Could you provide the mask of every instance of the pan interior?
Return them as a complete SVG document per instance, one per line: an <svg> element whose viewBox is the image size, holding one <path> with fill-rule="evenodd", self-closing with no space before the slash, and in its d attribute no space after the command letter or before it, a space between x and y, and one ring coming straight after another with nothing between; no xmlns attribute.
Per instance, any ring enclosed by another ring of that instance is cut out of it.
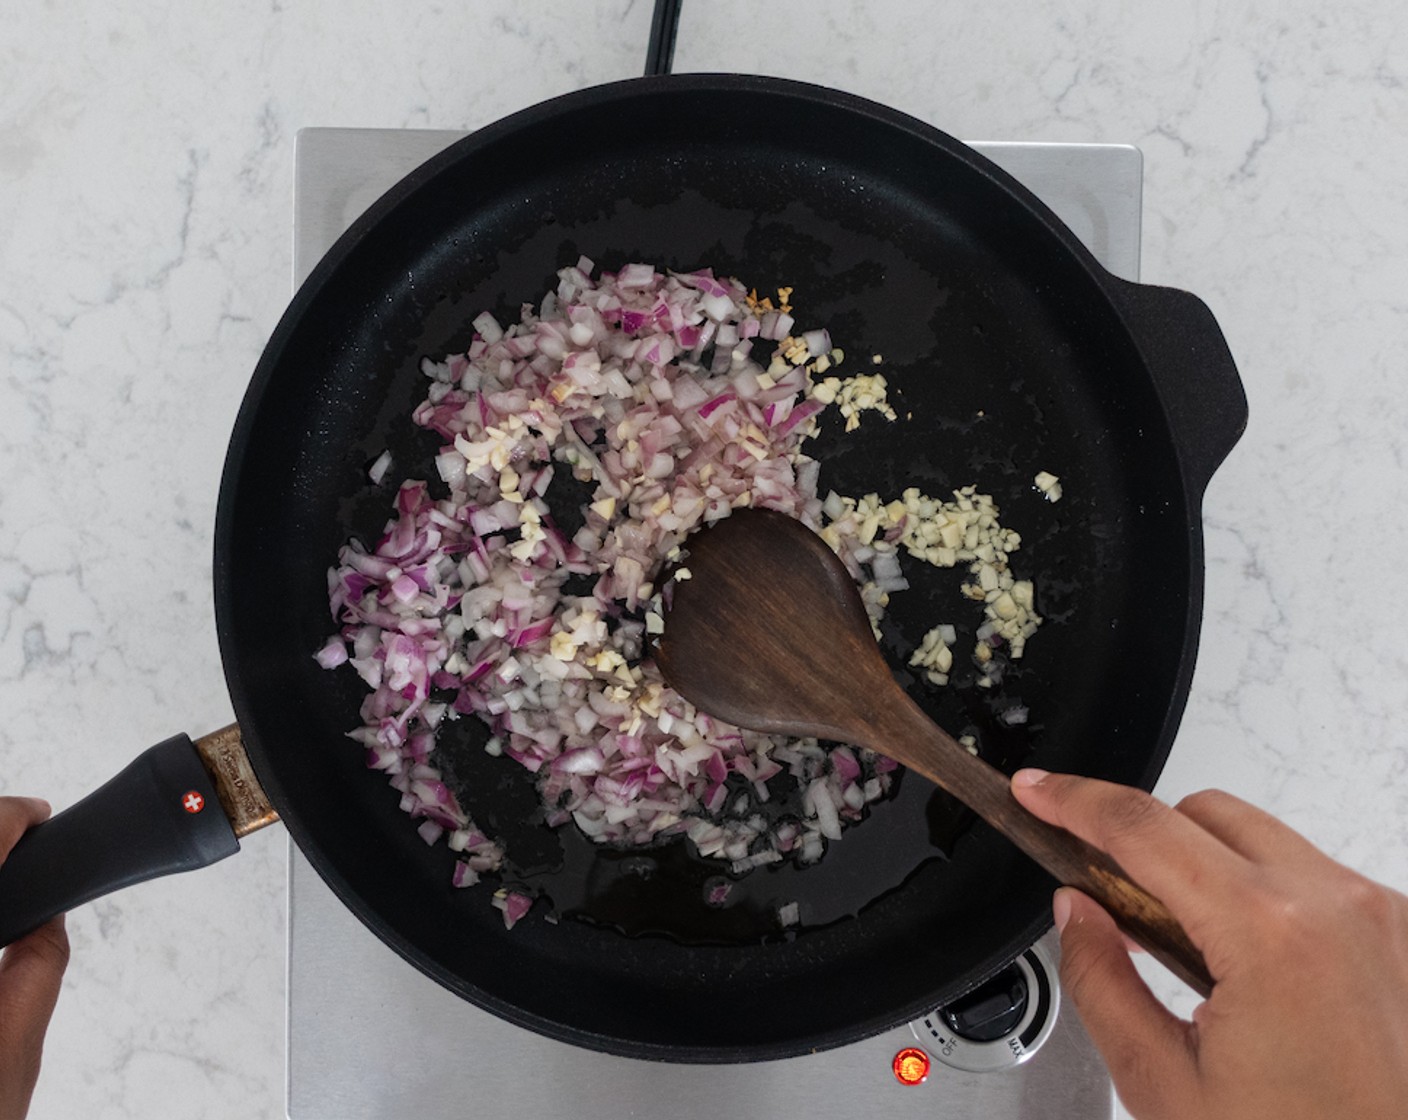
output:
<svg viewBox="0 0 1408 1120"><path fill-rule="evenodd" d="M969 482L992 494L1023 541L1017 574L1035 577L1044 626L996 696L973 687L938 690L903 676L917 700L951 731L977 730L988 759L1009 769L1027 762L1151 786L1182 708L1180 669L1191 652L1197 529L1161 408L1139 354L1086 257L1048 215L987 164L938 133L854 99L755 80L697 79L611 87L559 100L468 138L399 186L341 240L294 301L258 368L232 442L217 533L217 610L236 713L261 776L302 849L343 899L393 947L458 993L529 1028L628 1055L711 1061L777 1057L850 1041L950 1000L1021 950L1047 923L1049 880L985 827L964 830L950 859L887 870L878 849L863 872L909 878L859 915L747 947L634 937L575 921L527 921L508 933L482 891L450 889L451 853L423 845L382 779L343 734L357 724L362 687L349 672L324 673L310 656L330 634L325 573L348 535L373 536L386 518L396 480L430 475L436 440L408 420L425 387L418 361L468 345L471 317L489 308L505 323L554 285L554 271L585 254L609 270L636 259L683 271L706 265L765 291L791 285L800 325L827 325L855 374L881 354L897 422L868 418L857 433L824 430L822 488L894 497L908 485L940 497ZM895 669L931 625L973 617L955 591L961 576L905 564L915 589L896 595L883 643ZM503 827L512 831L523 784L503 759ZM1051 505L1031 487L1039 470L1060 474L1066 497ZM384 486L367 483L366 464L387 448L395 462ZM1008 728L997 715L1018 701L1032 712L1026 728ZM483 740L464 722L459 749L476 755Z"/></svg>

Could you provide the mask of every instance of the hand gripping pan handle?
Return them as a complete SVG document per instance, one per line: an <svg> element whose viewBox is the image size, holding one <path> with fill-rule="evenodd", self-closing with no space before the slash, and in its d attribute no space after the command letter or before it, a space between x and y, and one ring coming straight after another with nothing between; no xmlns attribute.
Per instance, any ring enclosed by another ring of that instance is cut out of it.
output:
<svg viewBox="0 0 1408 1120"><path fill-rule="evenodd" d="M27 831L0 865L0 945L8 945L56 915L118 889L159 876L207 866L237 852L240 836L277 818L245 761L236 728L227 728L200 739L199 746L183 733L150 748L105 784L59 814Z"/></svg>

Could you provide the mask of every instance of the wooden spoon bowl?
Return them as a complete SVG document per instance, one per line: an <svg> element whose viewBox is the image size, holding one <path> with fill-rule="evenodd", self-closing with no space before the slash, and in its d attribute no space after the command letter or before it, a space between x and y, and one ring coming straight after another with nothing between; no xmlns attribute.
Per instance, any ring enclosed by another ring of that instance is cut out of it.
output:
<svg viewBox="0 0 1408 1120"><path fill-rule="evenodd" d="M1006 776L970 753L925 715L894 679L874 639L854 581L834 552L798 520L774 511L744 509L691 537L669 594L655 657L666 681L698 709L741 727L763 732L840 741L874 750L921 774L960 799L1062 883L1079 888L1104 905L1124 931L1200 994L1208 996L1213 982L1200 952L1161 902L1131 880L1106 854L1029 814L1012 796Z"/></svg>

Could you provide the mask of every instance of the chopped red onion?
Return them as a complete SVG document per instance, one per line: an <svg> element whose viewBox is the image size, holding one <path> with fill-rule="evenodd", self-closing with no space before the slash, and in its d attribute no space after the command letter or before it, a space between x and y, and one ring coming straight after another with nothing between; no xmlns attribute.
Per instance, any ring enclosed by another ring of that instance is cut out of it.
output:
<svg viewBox="0 0 1408 1120"><path fill-rule="evenodd" d="M430 386L413 419L444 440L434 468L449 497L435 499L423 481L403 482L382 537L371 549L349 541L329 575L329 601L342 630L315 655L325 669L350 661L369 689L354 738L366 751L368 765L386 773L428 844L443 837L457 853L453 885L466 886L501 866L504 853L472 821L429 761L437 727L470 713L488 725L488 753L505 754L536 776L550 826L575 825L601 843L643 844L682 832L703 855L729 861L739 873L787 858L810 862L889 787L889 761L844 747L829 752L813 740L790 742L728 726L697 711L664 683L645 651L645 626L628 612L658 609L658 576L693 530L749 504L783 511L820 530L824 511L816 492L819 465L801 449L824 402L812 397L808 373L761 344L786 339L795 361L831 353L826 330L803 332L804 358L791 340L792 315L754 307L742 283L702 270L681 276L637 262L595 279L585 258L558 274L558 288L506 328L488 311L473 318L474 339L466 352L422 363ZM581 529L569 540L552 522L545 496L555 476L569 473L593 488ZM859 580L867 563L881 592L907 587L893 548L880 553L849 538L837 549ZM803 787L806 817L769 828L753 809L784 770ZM493 900L510 928L532 908L531 896L501 889ZM591 594L569 594L563 586L570 575L595 580ZM795 925L795 903L779 919ZM731 794L734 775L748 794Z"/></svg>
<svg viewBox="0 0 1408 1120"><path fill-rule="evenodd" d="M384 450L373 463L368 471L369 478L372 483L377 484L381 482L392 463L392 457L389 450Z"/></svg>
<svg viewBox="0 0 1408 1120"><path fill-rule="evenodd" d="M316 659L321 667L325 669L332 669L348 661L348 655L346 646L343 641L335 637L330 639L316 654Z"/></svg>
<svg viewBox="0 0 1408 1120"><path fill-rule="evenodd" d="M497 891L491 901L494 906L502 911L505 928L511 930L517 922L527 914L533 905L532 897L517 891Z"/></svg>
<svg viewBox="0 0 1408 1120"><path fill-rule="evenodd" d="M1029 717L1029 709L1024 706L1013 706L1001 712L998 718L1006 725L1013 726L1026 724Z"/></svg>

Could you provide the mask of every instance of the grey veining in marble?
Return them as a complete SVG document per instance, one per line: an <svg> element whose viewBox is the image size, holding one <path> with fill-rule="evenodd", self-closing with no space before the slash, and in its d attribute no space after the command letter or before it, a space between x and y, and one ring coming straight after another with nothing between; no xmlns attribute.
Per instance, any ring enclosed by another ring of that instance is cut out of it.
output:
<svg viewBox="0 0 1408 1120"><path fill-rule="evenodd" d="M1408 23L1391 0L1130 3L928 4L912 0L816 0L800 20L795 5L686 2L676 66L803 77L880 99L969 138L1133 142L1145 153L1144 279L1198 291L1220 318L1247 382L1253 425L1207 493L1208 607L1190 709L1159 792L1171 798L1214 784L1275 810L1334 854L1375 876L1408 887L1408 786L1400 716L1408 705L1408 639L1396 621L1393 562L1408 551L1408 378L1408 144ZM639 73L650 12L646 0L488 0L460 5L284 0L241 6L75 3L12 5L0 34L0 712L0 789L70 803L148 744L178 729L203 733L229 718L210 612L210 532L225 440L250 371L287 298L293 135L303 125L469 128L559 92ZM283 842L266 834L217 869L137 888L73 914L74 963L52 1032L34 1117L279 1116L282 1110Z"/></svg>

